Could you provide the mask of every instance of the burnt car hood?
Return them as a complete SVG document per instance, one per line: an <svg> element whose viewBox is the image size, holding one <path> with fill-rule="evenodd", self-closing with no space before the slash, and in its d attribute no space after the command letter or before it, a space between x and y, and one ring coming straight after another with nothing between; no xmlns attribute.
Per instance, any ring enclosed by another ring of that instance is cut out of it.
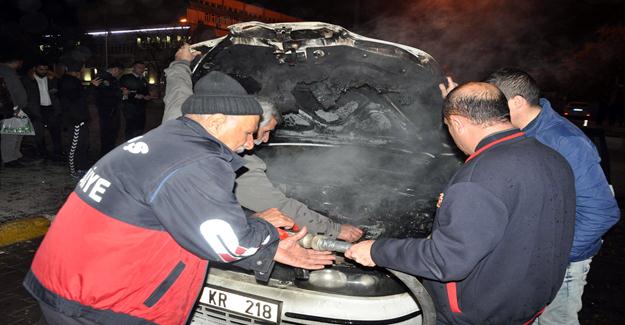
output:
<svg viewBox="0 0 625 325"><path fill-rule="evenodd" d="M192 45L204 53L192 66L194 82L211 70L222 71L237 79L249 92L270 99L283 114L284 122L275 132L270 142L254 150L267 164L269 178L288 195L306 203L312 208L340 222L360 225L367 230L367 237L390 236L420 236L429 232L438 195L459 161L443 128L441 114L442 100L437 85L444 80L437 62L427 53L411 47L363 37L338 26L322 23L299 23L267 24L251 22L231 26L228 36Z"/></svg>

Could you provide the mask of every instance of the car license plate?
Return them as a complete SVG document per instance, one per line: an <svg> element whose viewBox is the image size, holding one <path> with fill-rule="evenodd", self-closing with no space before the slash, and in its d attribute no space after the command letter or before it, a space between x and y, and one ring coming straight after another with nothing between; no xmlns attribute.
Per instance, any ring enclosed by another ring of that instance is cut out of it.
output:
<svg viewBox="0 0 625 325"><path fill-rule="evenodd" d="M200 300L200 303L212 306L220 309L277 324L279 322L282 302L240 292L230 290L215 286L207 286L204 287Z"/></svg>

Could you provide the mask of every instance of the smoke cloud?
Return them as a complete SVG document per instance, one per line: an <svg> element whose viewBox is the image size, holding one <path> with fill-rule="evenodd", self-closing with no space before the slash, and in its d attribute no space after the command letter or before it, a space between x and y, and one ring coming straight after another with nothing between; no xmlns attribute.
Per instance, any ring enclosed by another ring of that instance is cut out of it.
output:
<svg viewBox="0 0 625 325"><path fill-rule="evenodd" d="M513 1L481 0L473 1L427 0L405 2L386 14L375 18L358 28L358 32L374 37L409 45L426 51L437 59L447 74L454 76L460 82L483 79L491 72L501 67L514 66L526 70L535 77L544 91L556 90L562 93L577 93L581 96L599 90L622 69L623 44L623 25L592 25L589 21L592 16L585 16L584 12L596 7L584 2L574 3L535 1Z"/></svg>

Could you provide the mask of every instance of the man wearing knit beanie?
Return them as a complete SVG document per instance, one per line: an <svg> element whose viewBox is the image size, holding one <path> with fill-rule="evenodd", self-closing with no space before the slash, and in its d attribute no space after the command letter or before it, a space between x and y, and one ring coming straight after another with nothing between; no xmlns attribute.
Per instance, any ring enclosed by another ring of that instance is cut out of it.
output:
<svg viewBox="0 0 625 325"><path fill-rule="evenodd" d="M185 115L115 148L96 163L81 180L60 211L38 250L23 285L36 297L49 324L127 324L134 323L184 324L203 286L209 261L230 263L255 272L257 279L267 282L275 261L297 267L320 270L335 259L330 253L307 250L296 243L306 234L306 229L280 242L275 226L255 216L247 217L233 194L235 171L243 166L243 161L234 151L253 148L253 136L259 122L261 107L235 80L219 72L211 72L197 82L196 93L185 100L182 106Z"/></svg>

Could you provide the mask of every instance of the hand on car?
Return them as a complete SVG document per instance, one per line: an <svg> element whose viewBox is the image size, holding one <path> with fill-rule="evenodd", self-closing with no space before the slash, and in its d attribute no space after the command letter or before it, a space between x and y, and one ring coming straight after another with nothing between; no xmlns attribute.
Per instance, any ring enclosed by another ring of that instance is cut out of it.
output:
<svg viewBox="0 0 625 325"><path fill-rule="evenodd" d="M343 240L347 242L354 242L361 238L363 235L363 231L355 226L348 224L342 224L340 228L340 231L337 237L338 239Z"/></svg>
<svg viewBox="0 0 625 325"><path fill-rule="evenodd" d="M372 267L376 265L371 256L371 248L375 240L367 240L353 245L344 253L345 257L349 258L364 266Z"/></svg>
<svg viewBox="0 0 625 325"><path fill-rule="evenodd" d="M301 239L306 235L307 231L306 227L303 227L302 230L294 235L280 241L278 247L274 260L277 262L295 267L298 267L306 269L322 269L327 265L331 265L336 257L328 251L317 251L310 249L306 249L300 246L299 241Z"/></svg>
<svg viewBox="0 0 625 325"><path fill-rule="evenodd" d="M455 88L459 85L457 83L453 81L452 77L448 76L446 77L447 81L447 85L443 84L445 83L440 83L439 86L440 92L441 90L441 95L443 99Z"/></svg>
<svg viewBox="0 0 625 325"><path fill-rule="evenodd" d="M293 219L284 214L276 208L272 208L259 212L254 215L268 222L277 228L282 227L287 229L291 229L295 223Z"/></svg>
<svg viewBox="0 0 625 325"><path fill-rule="evenodd" d="M190 62L197 56L201 54L199 51L191 49L190 45L186 43L184 43L181 47L176 53L175 56L175 60L180 61L186 61Z"/></svg>

